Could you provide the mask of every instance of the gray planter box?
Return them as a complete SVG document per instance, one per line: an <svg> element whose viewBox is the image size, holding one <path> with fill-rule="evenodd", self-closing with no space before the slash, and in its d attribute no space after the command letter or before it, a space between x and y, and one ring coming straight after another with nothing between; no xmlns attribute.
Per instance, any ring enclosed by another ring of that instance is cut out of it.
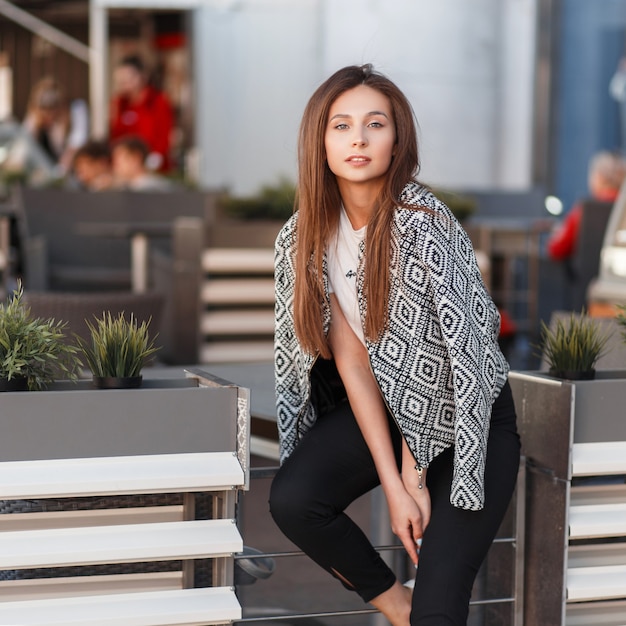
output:
<svg viewBox="0 0 626 626"><path fill-rule="evenodd" d="M104 390L93 389L90 379L76 383L55 383L47 391L0 393L0 461L211 452L231 452L236 455L244 471L244 489L249 487L249 438L250 416L249 391L198 369L169 371L172 377L150 378L154 373L144 369L144 384L140 389ZM235 517L235 499L230 496L215 499L211 494L174 494L148 494L61 499L0 501L0 513L70 512L78 509L103 510L131 507L182 506L184 511L196 519L208 519L214 516L217 506L223 507L224 517ZM209 559L198 559L191 562L167 561L163 562L106 564L79 568L84 575L112 575L178 571L182 568L187 585L208 586L220 578L223 564ZM75 566L51 569L0 571L0 580L76 575Z"/></svg>
<svg viewBox="0 0 626 626"><path fill-rule="evenodd" d="M271 220L267 219L249 220L220 217L212 226L208 233L208 246L214 247L257 248L269 248L273 249L276 237L286 220Z"/></svg>
<svg viewBox="0 0 626 626"><path fill-rule="evenodd" d="M568 381L556 379L540 372L511 372L510 379L518 415L518 424L522 441L522 452L528 460L525 562L525 601L524 614L529 624L550 624L556 626L566 623L566 583L569 543L569 512L572 481L572 450L575 443L626 441L626 371L598 371L594 381Z"/></svg>
<svg viewBox="0 0 626 626"><path fill-rule="evenodd" d="M142 388L123 390L97 390L92 388L91 381L79 381L76 385L69 383L56 383L48 391L2 393L0 399L0 461L199 452L217 452L232 451L237 454L246 474L247 486L250 412L249 391L200 370L187 370L187 377L154 379L145 378Z"/></svg>

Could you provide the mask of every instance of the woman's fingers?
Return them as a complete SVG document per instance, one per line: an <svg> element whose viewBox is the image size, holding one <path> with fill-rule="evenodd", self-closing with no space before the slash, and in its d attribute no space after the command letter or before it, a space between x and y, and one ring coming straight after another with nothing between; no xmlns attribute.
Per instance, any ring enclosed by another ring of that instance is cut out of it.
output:
<svg viewBox="0 0 626 626"><path fill-rule="evenodd" d="M429 524L431 515L431 503L429 490L426 486L421 489L408 490L411 496L414 500L420 512L420 518L419 520L420 530L419 537Z"/></svg>
<svg viewBox="0 0 626 626"><path fill-rule="evenodd" d="M413 563L417 565L423 532L426 526L426 522L430 517L430 498L427 488L422 488L419 495L410 493L404 486L401 490L391 491L387 495L391 520L392 530L400 540Z"/></svg>
<svg viewBox="0 0 626 626"><path fill-rule="evenodd" d="M408 526L403 532L396 533L398 537L401 541L407 553L413 564L417 566L419 555L418 546L415 540L413 531L412 527Z"/></svg>

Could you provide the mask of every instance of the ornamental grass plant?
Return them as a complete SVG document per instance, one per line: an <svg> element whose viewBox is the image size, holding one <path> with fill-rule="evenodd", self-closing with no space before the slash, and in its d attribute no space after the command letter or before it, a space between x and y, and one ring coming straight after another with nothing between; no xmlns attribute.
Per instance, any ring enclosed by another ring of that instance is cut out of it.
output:
<svg viewBox="0 0 626 626"><path fill-rule="evenodd" d="M43 389L57 378L76 379L80 368L80 361L77 348L67 341L65 330L67 323L50 319L35 318L23 300L23 287L20 281L10 300L0 305L0 378L9 381L16 379L26 379L28 390Z"/></svg>
<svg viewBox="0 0 626 626"><path fill-rule="evenodd" d="M293 214L296 192L295 186L289 179L281 178L276 185L264 185L256 195L248 197L234 197L227 194L221 199L220 203L226 215L235 218L246 220L273 219L285 221Z"/></svg>
<svg viewBox="0 0 626 626"><path fill-rule="evenodd" d="M132 378L140 376L142 369L149 359L159 348L154 345L156 337L151 339L149 335L149 328L150 320L139 323L132 313L129 320L121 313L115 318L108 311L100 318L95 318L95 323L86 321L92 340L88 342L77 336L78 344L94 377L105 378Z"/></svg>
<svg viewBox="0 0 626 626"><path fill-rule="evenodd" d="M610 332L603 331L593 318L589 318L584 310L579 314L572 313L567 321L557 320L555 328L551 329L542 320L540 335L540 346L549 365L550 373L558 377L569 378L581 373L592 374L598 359L607 352L607 343L611 336Z"/></svg>

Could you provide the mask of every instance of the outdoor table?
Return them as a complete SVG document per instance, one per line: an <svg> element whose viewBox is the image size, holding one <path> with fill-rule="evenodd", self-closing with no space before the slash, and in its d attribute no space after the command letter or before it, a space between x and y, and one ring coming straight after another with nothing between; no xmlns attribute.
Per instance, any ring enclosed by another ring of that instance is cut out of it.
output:
<svg viewBox="0 0 626 626"><path fill-rule="evenodd" d="M185 377L185 370L199 368L226 381L251 390L251 416L276 423L276 409L274 387L274 366L272 361L264 361L262 362L246 362L218 363L182 366L158 366L145 368L142 372L144 377L149 379L170 378L178 376Z"/></svg>
<svg viewBox="0 0 626 626"><path fill-rule="evenodd" d="M524 331L532 332L536 328L538 319L540 264L543 238L550 232L554 225L554 220L549 218L508 218L472 217L464 226L470 237L475 248L485 254L490 262L491 274L484 277L486 285L494 298L502 307L510 312L515 311L520 305L524 311L523 317L517 321ZM496 273L499 277L499 281L492 282L491 277L494 273L493 266L497 263L501 263L501 271ZM526 280L521 282L516 279L516 272L520 270L520 265L526 276Z"/></svg>

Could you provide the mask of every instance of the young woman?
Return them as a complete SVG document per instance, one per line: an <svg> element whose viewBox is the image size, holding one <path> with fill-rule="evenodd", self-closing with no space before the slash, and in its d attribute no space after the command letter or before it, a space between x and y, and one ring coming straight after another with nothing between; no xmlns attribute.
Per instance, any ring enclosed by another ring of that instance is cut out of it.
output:
<svg viewBox="0 0 626 626"><path fill-rule="evenodd" d="M305 109L299 137L299 209L280 232L276 244L276 388L282 464L271 488L270 507L275 521L289 538L344 585L381 610L393 625L465 625L473 580L504 515L514 487L520 457L512 395L507 382L508 366L498 347L499 315L483 284L470 241L448 208L415 179L419 166L415 123L410 103L391 81L366 66L340 69L317 89ZM393 530L418 568L413 594L398 581L361 531L343 512L350 503L380 483L386 496Z"/></svg>

